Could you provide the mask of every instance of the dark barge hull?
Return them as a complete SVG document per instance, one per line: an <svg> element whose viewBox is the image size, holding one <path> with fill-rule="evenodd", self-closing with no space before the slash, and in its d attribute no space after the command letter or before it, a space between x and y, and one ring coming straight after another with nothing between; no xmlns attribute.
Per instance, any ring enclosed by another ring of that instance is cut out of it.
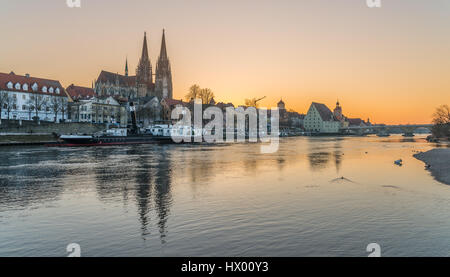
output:
<svg viewBox="0 0 450 277"><path fill-rule="evenodd" d="M47 147L95 147L104 146L102 147L111 146L128 145L151 144L169 144L174 143L172 138L163 137L143 136L137 136L135 137L107 137L87 139L84 140L80 139L73 139L75 140L66 139L60 142L56 143L46 144Z"/></svg>

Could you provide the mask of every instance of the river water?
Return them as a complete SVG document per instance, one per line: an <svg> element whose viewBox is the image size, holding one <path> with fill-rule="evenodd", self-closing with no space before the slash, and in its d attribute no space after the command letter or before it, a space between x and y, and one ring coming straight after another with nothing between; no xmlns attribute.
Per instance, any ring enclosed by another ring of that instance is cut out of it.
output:
<svg viewBox="0 0 450 277"><path fill-rule="evenodd" d="M437 146L426 143L422 136L409 140L397 135L387 138L369 137L317 138L302 137L281 139L278 153L261 154L259 144L204 145L149 145L95 148L50 148L40 147L0 148L0 256L67 256L66 246L71 243L80 244L82 256L367 256L366 248L369 243L379 243L382 256L450 256L450 186L435 181L422 162L412 157L415 151L425 151ZM393 163L400 157L405 162L401 168Z"/></svg>

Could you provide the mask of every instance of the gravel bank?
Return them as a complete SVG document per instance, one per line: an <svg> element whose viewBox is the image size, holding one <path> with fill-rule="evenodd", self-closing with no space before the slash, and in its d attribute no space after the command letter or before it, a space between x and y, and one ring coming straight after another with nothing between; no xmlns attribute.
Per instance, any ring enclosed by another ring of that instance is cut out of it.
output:
<svg viewBox="0 0 450 277"><path fill-rule="evenodd" d="M438 148L432 150L414 155L414 157L424 162L428 166L429 166L428 170L430 170L433 176L439 181L448 185L450 185L450 148Z"/></svg>

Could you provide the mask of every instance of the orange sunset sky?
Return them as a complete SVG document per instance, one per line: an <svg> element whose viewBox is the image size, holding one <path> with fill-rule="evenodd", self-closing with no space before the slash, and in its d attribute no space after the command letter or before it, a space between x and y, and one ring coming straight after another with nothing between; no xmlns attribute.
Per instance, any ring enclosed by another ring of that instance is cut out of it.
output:
<svg viewBox="0 0 450 277"><path fill-rule="evenodd" d="M203 87L209 87L215 92L216 100L243 104L245 98L268 96L260 106L273 107L282 97L288 107L304 114L312 101L323 102L333 109L337 98L342 103L345 116L369 118L376 123L429 123L435 108L442 104L450 104L450 0L382 0L382 8L368 8L365 0L138 0L81 0L81 8L68 8L65 0L0 0L0 72L10 72L60 80L65 87L71 84L90 86L102 69L123 74L126 56L133 75L140 55L144 30L148 35L150 56L154 68L160 48L162 29L166 29L167 46L172 68L175 98L183 98L191 84L196 83Z"/></svg>

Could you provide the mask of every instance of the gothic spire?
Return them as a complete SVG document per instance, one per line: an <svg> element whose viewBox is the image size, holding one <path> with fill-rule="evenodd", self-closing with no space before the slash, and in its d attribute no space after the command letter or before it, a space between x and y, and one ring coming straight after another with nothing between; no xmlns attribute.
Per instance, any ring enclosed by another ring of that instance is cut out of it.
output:
<svg viewBox="0 0 450 277"><path fill-rule="evenodd" d="M167 52L165 38L165 29L163 29L162 41L161 46L160 55L160 59L167 59L168 55L167 57Z"/></svg>
<svg viewBox="0 0 450 277"><path fill-rule="evenodd" d="M148 50L147 41L146 32L144 32L144 40L143 44L142 55L141 59L144 60L149 60Z"/></svg>
<svg viewBox="0 0 450 277"><path fill-rule="evenodd" d="M125 73L125 76L128 76L128 62L126 57Z"/></svg>

